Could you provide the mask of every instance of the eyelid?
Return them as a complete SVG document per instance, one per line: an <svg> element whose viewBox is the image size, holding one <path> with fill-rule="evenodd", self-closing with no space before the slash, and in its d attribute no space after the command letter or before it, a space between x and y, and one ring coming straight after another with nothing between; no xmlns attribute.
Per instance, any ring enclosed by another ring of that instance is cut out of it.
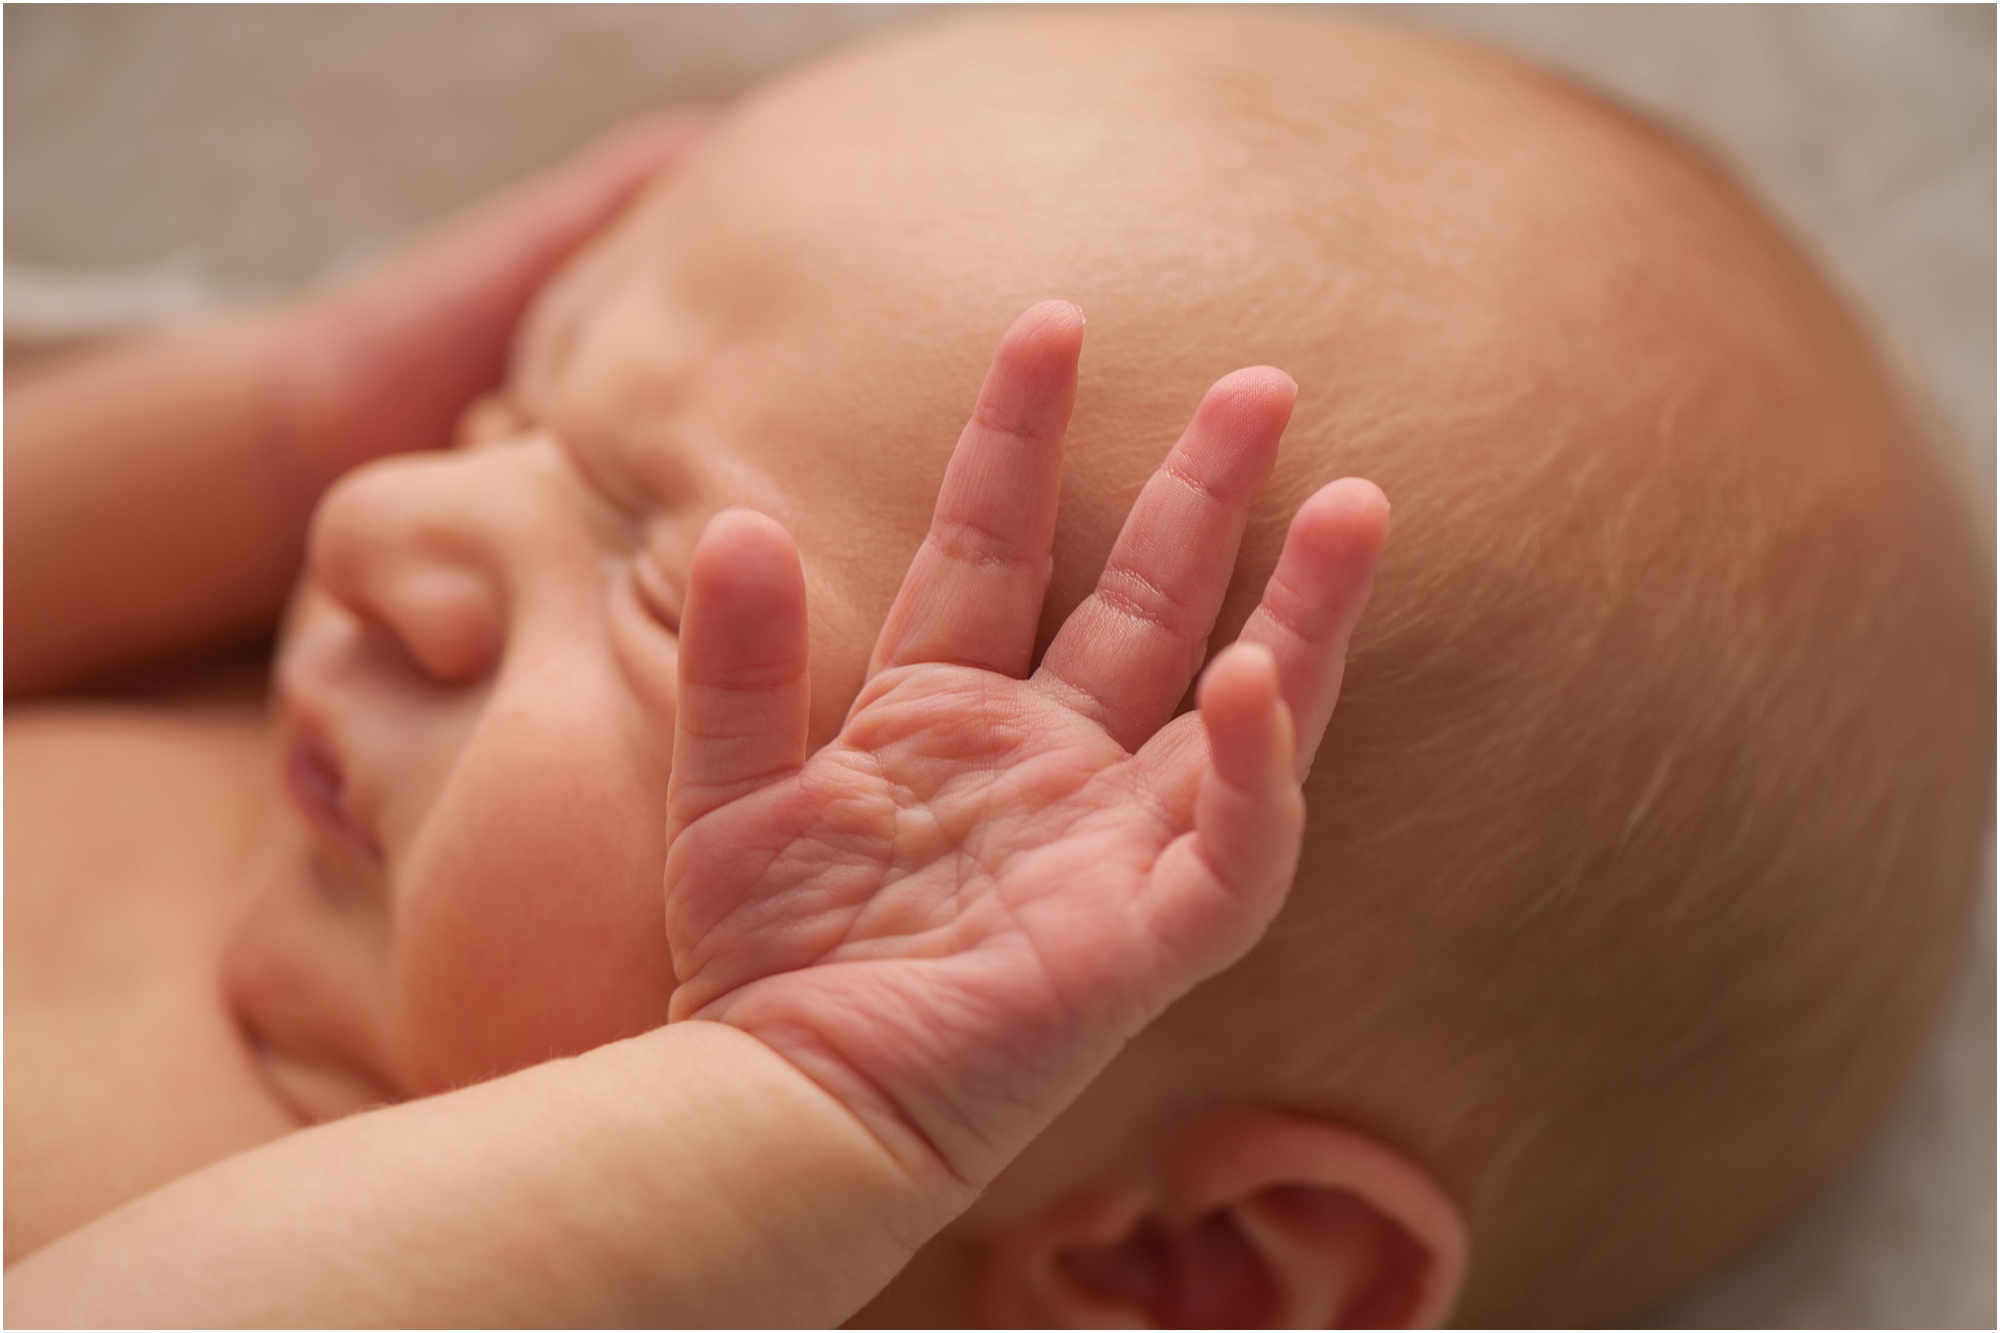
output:
<svg viewBox="0 0 2000 1333"><path fill-rule="evenodd" d="M684 604L684 590L675 582L666 577L652 550L642 550L634 563L633 580L638 599L647 612L671 630L678 632Z"/></svg>
<svg viewBox="0 0 2000 1333"><path fill-rule="evenodd" d="M470 450L502 440L517 437L527 432L529 424L518 408L503 392L495 391L481 395L462 412L456 424L452 445L454 449Z"/></svg>

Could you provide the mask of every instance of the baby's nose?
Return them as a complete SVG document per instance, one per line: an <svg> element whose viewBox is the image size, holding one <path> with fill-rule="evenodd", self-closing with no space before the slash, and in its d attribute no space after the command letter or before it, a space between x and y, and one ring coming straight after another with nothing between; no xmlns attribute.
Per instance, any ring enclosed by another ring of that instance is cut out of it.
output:
<svg viewBox="0 0 2000 1333"><path fill-rule="evenodd" d="M312 527L309 553L311 573L329 595L351 613L392 633L424 673L439 684L471 684L485 678L497 664L503 641L503 606L499 576L480 537L474 494L452 454L386 459L350 473L325 494Z"/></svg>

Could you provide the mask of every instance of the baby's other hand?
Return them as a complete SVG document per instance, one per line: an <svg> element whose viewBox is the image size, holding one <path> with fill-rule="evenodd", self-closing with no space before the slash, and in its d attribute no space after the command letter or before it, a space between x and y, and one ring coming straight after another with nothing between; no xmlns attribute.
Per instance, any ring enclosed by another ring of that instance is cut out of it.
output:
<svg viewBox="0 0 2000 1333"><path fill-rule="evenodd" d="M677 978L672 1018L717 1020L754 1034L841 1101L907 1162L977 1188L991 1178L1145 1025L1194 984L1245 954L1284 901L1305 818L1299 782L1333 709L1348 639L1363 609L1387 530L1388 504L1372 484L1351 478L1324 487L1300 508L1257 612L1201 679L1198 713L1171 718L1201 660L1234 564L1249 502L1269 474L1297 389L1270 367L1235 371L1210 389L1183 437L1139 496L1099 582L1030 673L1037 623L1049 576L1064 434L1074 397L1083 318L1073 306L1053 301L1028 310L1005 337L943 481L932 525L883 628L866 682L836 739L809 756L806 600L797 550L776 522L742 510L717 516L695 553L681 631L679 715L669 800L665 915Z"/></svg>
<svg viewBox="0 0 2000 1333"><path fill-rule="evenodd" d="M564 163L444 223L290 313L278 323L281 436L318 490L355 465L386 454L444 447L462 410L502 379L516 325L535 294L559 266L603 228L643 186L685 153L707 122L704 113L688 112L656 117L625 126Z"/></svg>

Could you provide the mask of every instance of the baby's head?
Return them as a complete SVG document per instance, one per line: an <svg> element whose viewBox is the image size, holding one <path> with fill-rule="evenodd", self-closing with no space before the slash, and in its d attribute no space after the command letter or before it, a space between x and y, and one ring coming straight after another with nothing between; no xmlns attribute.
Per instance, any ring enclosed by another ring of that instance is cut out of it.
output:
<svg viewBox="0 0 2000 1333"><path fill-rule="evenodd" d="M1257 361L1290 370L1302 391L1274 478L1255 509L1216 643L1234 635L1273 564L1289 513L1325 479L1366 475L1395 503L1395 532L1311 781L1306 852L1290 905L1255 953L1168 1012L883 1298L883 1318L1043 1320L1232 1321L1289 1310L1388 1318L1452 1279L1455 1208L1472 1236L1461 1314L1470 1321L1584 1321L1629 1313L1741 1245L1839 1161L1880 1110L1921 1037L1947 973L1984 819L1992 697L1983 583L1966 527L1862 333L1810 268L1714 168L1652 127L1494 57L1391 31L1262 16L994 15L909 31L787 78L747 100L540 299L504 396L469 417L467 448L365 468L328 497L283 657L296 792L319 832L273 860L232 954L232 993L295 1100L330 1113L363 1082L433 1092L659 1023L673 981L660 931L660 860L679 587L704 520L730 504L765 510L797 537L809 583L817 738L845 713L999 333L1038 298L1073 299L1090 317L1042 642L1089 590L1132 499L1216 376Z"/></svg>

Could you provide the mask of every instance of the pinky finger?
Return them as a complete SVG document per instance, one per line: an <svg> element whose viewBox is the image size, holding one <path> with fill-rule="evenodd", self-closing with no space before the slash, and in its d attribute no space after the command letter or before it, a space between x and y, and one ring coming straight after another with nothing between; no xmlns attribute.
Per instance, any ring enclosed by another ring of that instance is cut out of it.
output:
<svg viewBox="0 0 2000 1333"><path fill-rule="evenodd" d="M1204 675L1198 693L1200 716L1208 737L1208 755L1194 803L1194 828L1167 846L1154 873L1155 927L1177 965L1184 986L1234 963L1252 946L1282 905L1296 865L1304 822L1304 801L1294 775L1294 741L1289 709L1280 695L1277 663L1268 648L1237 643L1218 656Z"/></svg>
<svg viewBox="0 0 2000 1333"><path fill-rule="evenodd" d="M1259 928L1281 901L1297 862L1304 818L1304 802L1296 777L1296 743L1290 710L1281 696L1278 666L1270 649L1258 644L1236 644L1219 656L1204 675L1198 694L1199 711L1209 740L1210 762L1195 801L1195 833L1202 856L1242 911L1255 915Z"/></svg>

